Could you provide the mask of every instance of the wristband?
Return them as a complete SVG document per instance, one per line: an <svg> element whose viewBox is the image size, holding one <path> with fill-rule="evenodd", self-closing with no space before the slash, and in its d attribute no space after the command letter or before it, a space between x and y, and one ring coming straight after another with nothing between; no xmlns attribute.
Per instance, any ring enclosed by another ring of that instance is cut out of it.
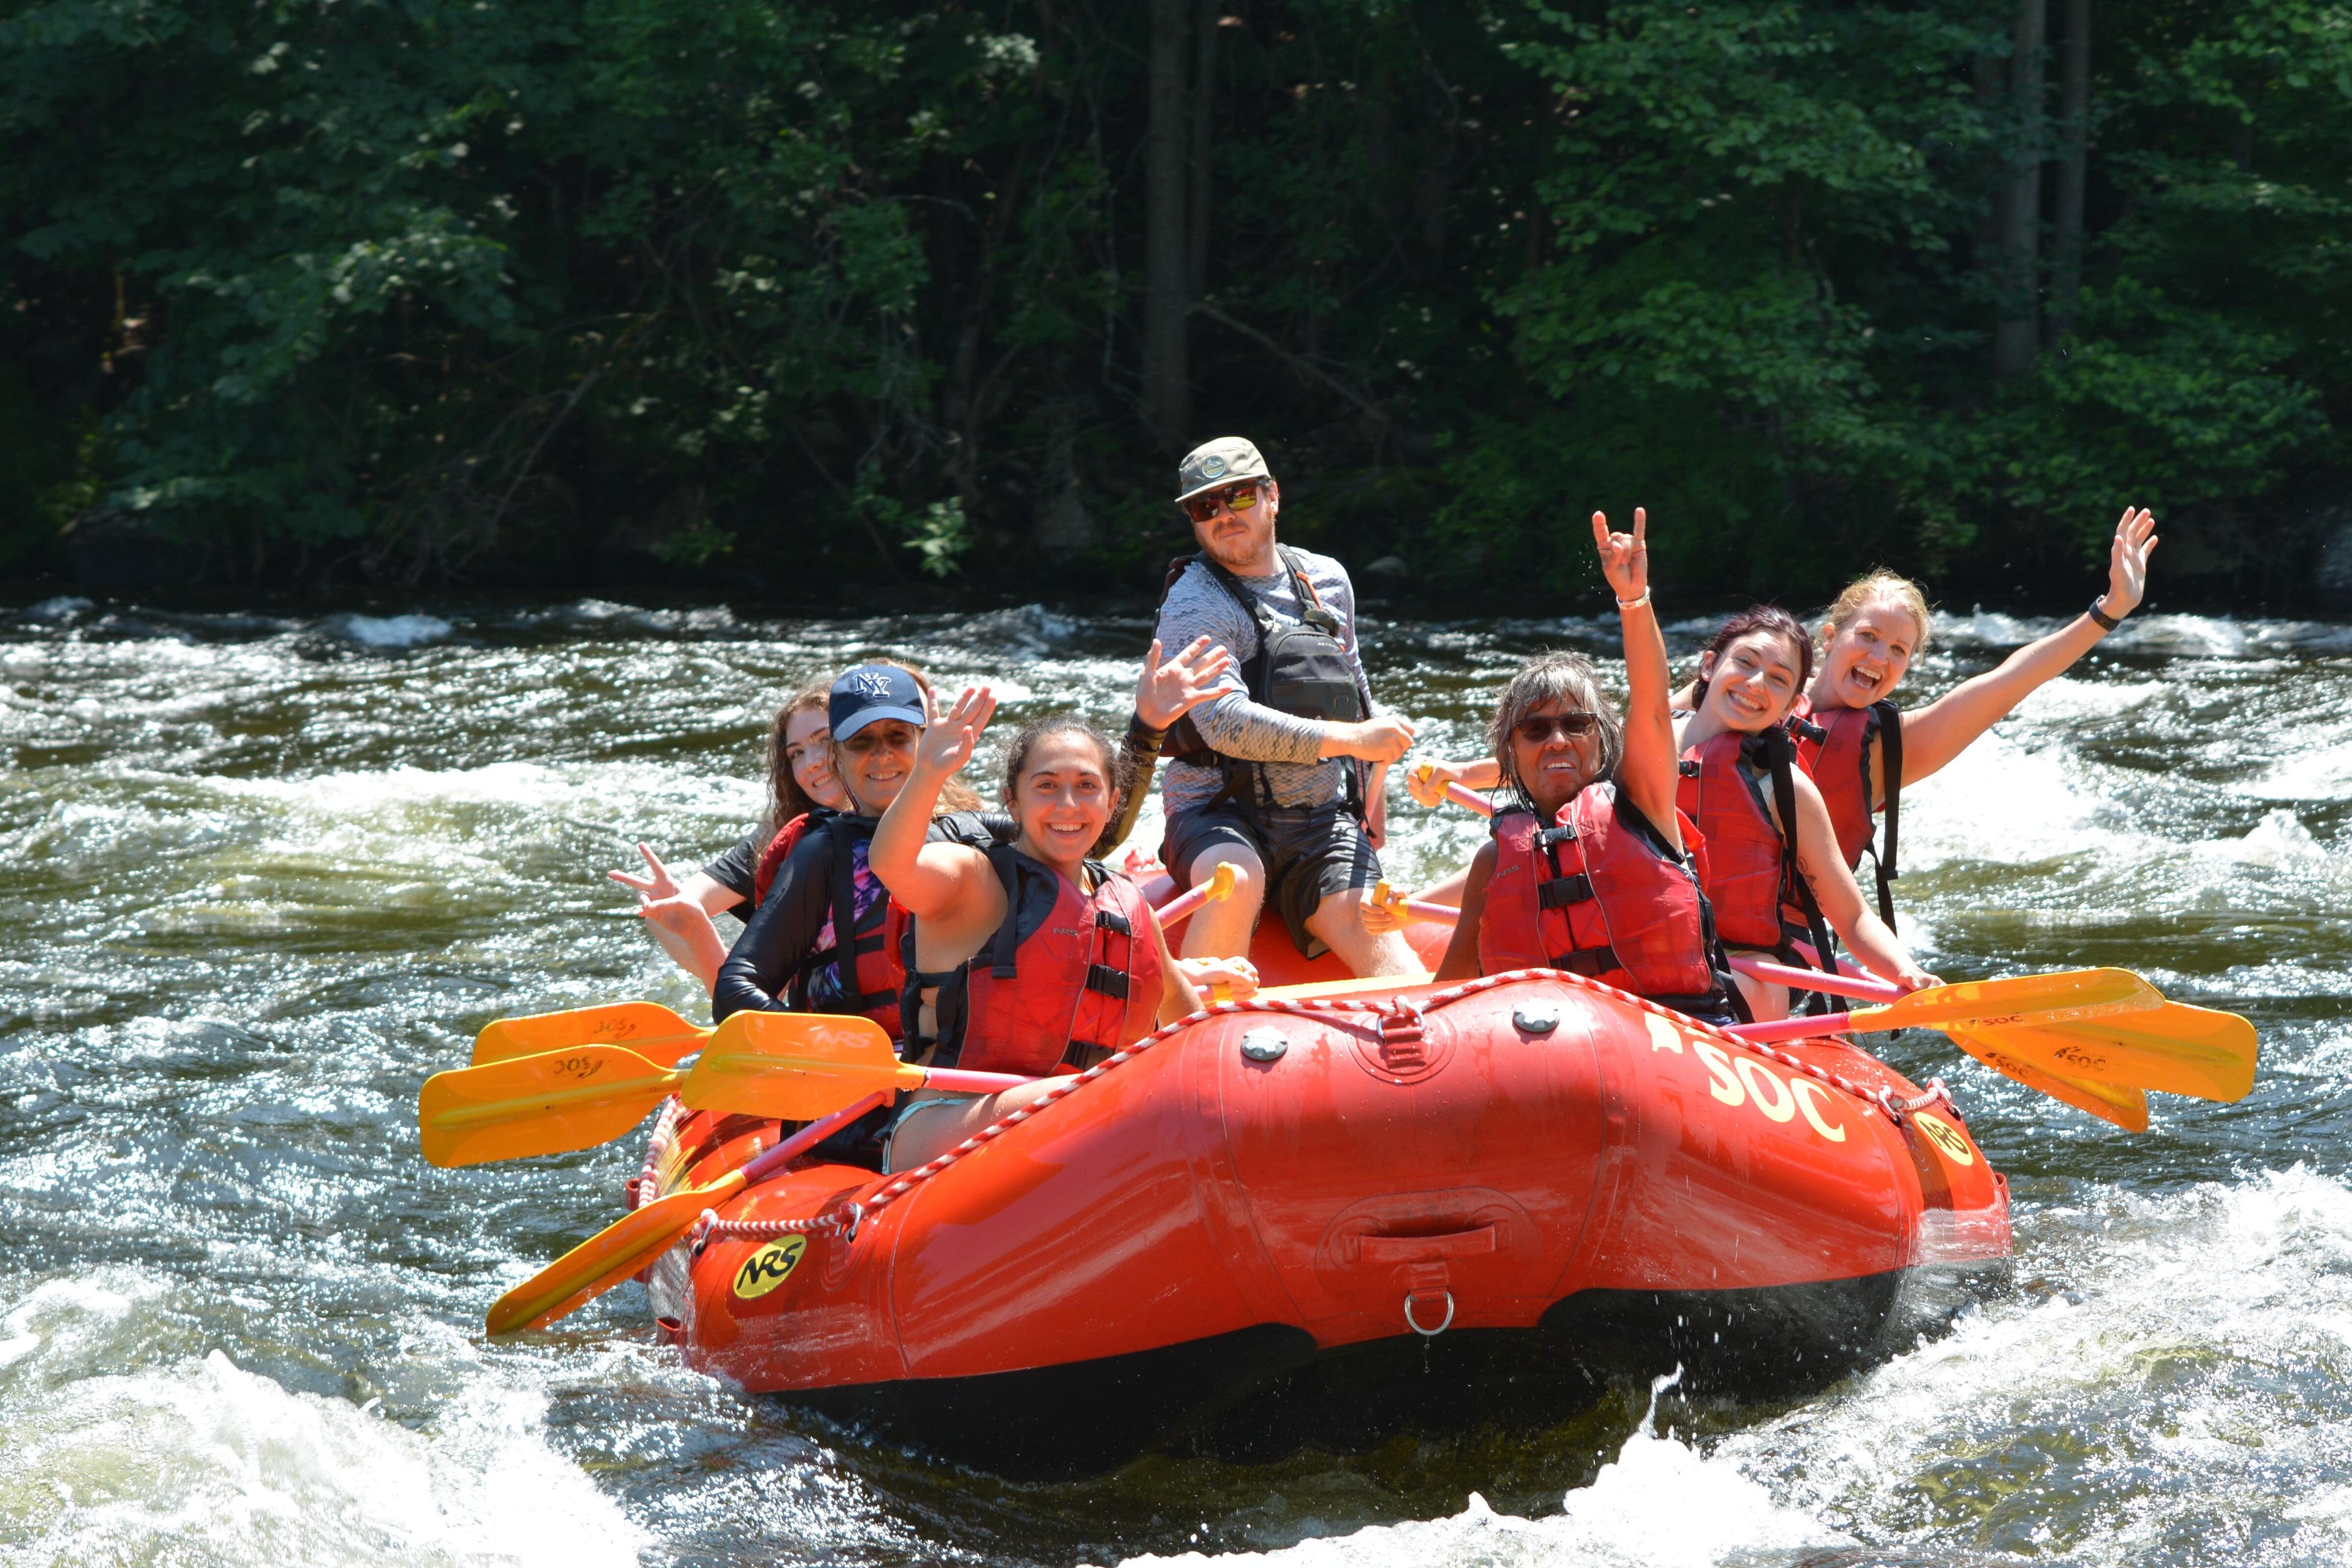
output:
<svg viewBox="0 0 2352 1568"><path fill-rule="evenodd" d="M2105 595L2100 595L2092 601L2085 614L2105 630L2112 632L2119 627L2122 617L2110 616L2102 610L2100 604Z"/></svg>
<svg viewBox="0 0 2352 1568"><path fill-rule="evenodd" d="M1620 598L1615 601L1618 607L1622 610L1633 609L1647 605L1651 602L1651 593L1646 589L1637 597L1630 600Z"/></svg>

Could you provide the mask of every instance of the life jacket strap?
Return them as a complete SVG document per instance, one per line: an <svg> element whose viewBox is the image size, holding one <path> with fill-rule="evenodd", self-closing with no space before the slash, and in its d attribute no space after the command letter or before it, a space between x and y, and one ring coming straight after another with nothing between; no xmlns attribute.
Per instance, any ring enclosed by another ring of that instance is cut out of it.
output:
<svg viewBox="0 0 2352 1568"><path fill-rule="evenodd" d="M1589 876L1580 873L1573 876L1550 879L1538 886L1538 906L1543 909L1559 909L1591 900L1595 897Z"/></svg>
<svg viewBox="0 0 2352 1568"><path fill-rule="evenodd" d="M1885 773L1883 849L1874 849L1877 900L1882 919L1892 931L1895 920L1890 883L1898 877L1896 852L1903 764L1901 710L1889 699L1874 703ZM1866 739L1863 751L1864 770L1869 766ZM1865 792L1870 783L1865 775Z"/></svg>
<svg viewBox="0 0 2352 1568"><path fill-rule="evenodd" d="M1551 967L1589 978L1622 967L1612 945L1604 945L1595 949L1580 949L1566 954L1555 956L1551 961Z"/></svg>
<svg viewBox="0 0 2352 1568"><path fill-rule="evenodd" d="M1086 989L1122 1001L1129 995L1129 977L1125 969L1097 963L1089 965L1086 983Z"/></svg>

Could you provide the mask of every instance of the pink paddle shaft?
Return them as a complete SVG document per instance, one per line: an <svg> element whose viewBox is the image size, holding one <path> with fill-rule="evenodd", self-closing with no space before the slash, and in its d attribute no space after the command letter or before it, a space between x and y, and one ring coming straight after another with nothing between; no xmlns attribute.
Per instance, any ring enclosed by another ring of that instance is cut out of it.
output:
<svg viewBox="0 0 2352 1568"><path fill-rule="evenodd" d="M1741 1040L1765 1043L1813 1037L1841 1032L1855 1026L1849 1012L1808 1016L1798 1016L1772 1022L1732 1025L1723 1032ZM1866 1031L1874 1026L1864 1025L1859 1027Z"/></svg>
<svg viewBox="0 0 2352 1568"><path fill-rule="evenodd" d="M803 1128L742 1167L747 1184L759 1181L887 1100L893 1091L875 1092ZM926 1087L961 1092L991 1093L1034 1081L1028 1076L950 1069L926 1069Z"/></svg>
<svg viewBox="0 0 2352 1568"><path fill-rule="evenodd" d="M1809 991L1879 1002L1890 1002L1906 994L1899 988L1883 982L1853 976L1834 975L1747 957L1733 957L1730 963L1737 972L1767 981L1792 985Z"/></svg>
<svg viewBox="0 0 2352 1568"><path fill-rule="evenodd" d="M1213 885L1206 881L1175 897L1154 911L1163 931L1186 919L1206 902Z"/></svg>

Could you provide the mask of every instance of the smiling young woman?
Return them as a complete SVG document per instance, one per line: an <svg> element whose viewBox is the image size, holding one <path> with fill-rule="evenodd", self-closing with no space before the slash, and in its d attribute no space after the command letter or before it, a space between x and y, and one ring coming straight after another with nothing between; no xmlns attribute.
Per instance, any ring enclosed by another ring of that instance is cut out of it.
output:
<svg viewBox="0 0 2352 1568"><path fill-rule="evenodd" d="M1994 669L1969 679L1919 710L1905 712L1891 699L1930 635L1929 609L1917 585L1889 572L1874 572L1848 585L1826 613L1820 631L1821 666L1798 710L1822 734L1799 737L1800 754L1820 787L1847 866L1857 868L1865 848L1874 856L1879 914L1891 926L1900 792L1940 770L2042 685L2067 670L2139 605L2145 593L2147 561L2157 543L2151 512L2126 507L2111 542L2107 587L2084 613L2059 631L2021 647ZM1883 810L1888 821L1884 847L1874 845L1876 813Z"/></svg>
<svg viewBox="0 0 2352 1568"><path fill-rule="evenodd" d="M980 847L932 839L926 831L932 802L971 755L996 705L986 688L968 689L909 752L907 770L872 841L871 868L909 918L911 962L899 1010L907 1029L906 1057L921 1064L1052 1077L1078 1071L1199 1005L1199 995L1171 956L1155 916L1132 881L1087 858L1119 805L1118 763L1112 742L1083 720L1065 715L1031 724L1016 736L1007 759L1003 797L1019 830L1013 841ZM910 1169L1049 1088L1049 1083L985 1097L918 1094L899 1110L891 1131L885 1169Z"/></svg>
<svg viewBox="0 0 2352 1568"><path fill-rule="evenodd" d="M1865 968L1909 990L1937 983L1916 964L1888 925L1867 909L1839 847L1821 792L1797 762L1785 723L1812 675L1813 646L1800 624L1783 610L1760 605L1729 618L1701 654L1693 710L1681 717L1677 739L1681 755L1678 804L1696 824L1707 846L1703 884L1725 946L1801 963L1794 943L1809 938L1821 952L1832 929ZM1762 1020L1786 1016L1787 988L1740 976L1739 985L1752 1016Z"/></svg>

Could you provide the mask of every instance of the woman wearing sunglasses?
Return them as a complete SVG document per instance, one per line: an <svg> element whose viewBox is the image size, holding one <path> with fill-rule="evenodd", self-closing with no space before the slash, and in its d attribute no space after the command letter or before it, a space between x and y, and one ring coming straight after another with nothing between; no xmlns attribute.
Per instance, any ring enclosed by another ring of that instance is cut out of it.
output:
<svg viewBox="0 0 2352 1568"><path fill-rule="evenodd" d="M1509 793L1492 820L1493 839L1472 858L1461 892L1461 915L1436 978L1448 981L1534 966L1574 972L1715 1022L1730 1019L1727 978L1714 964L1711 924L1690 858L1696 832L1676 809L1676 753L1667 702L1669 667L1647 587L1646 512L1636 509L1633 534L1611 532L1601 512L1591 518L1596 546L1619 606L1629 682L1628 710L1622 721L1602 696L1590 661L1570 652L1542 653L1522 666L1500 696L1490 729L1496 784Z"/></svg>

